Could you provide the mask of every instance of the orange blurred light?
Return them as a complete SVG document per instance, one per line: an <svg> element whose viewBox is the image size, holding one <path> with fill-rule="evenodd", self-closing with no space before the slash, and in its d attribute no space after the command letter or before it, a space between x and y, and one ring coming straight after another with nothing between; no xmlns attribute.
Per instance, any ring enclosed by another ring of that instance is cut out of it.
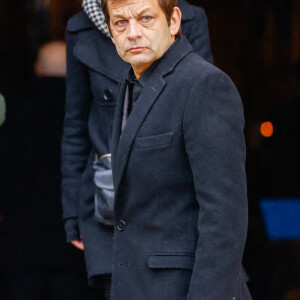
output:
<svg viewBox="0 0 300 300"><path fill-rule="evenodd" d="M263 122L261 125L260 129L260 133L265 137L270 137L272 136L274 131L273 124L270 122Z"/></svg>

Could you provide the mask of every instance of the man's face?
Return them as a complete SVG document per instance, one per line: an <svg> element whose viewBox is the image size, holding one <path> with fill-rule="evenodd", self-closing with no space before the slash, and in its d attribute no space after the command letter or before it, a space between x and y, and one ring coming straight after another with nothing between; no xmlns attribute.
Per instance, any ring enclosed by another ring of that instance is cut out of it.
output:
<svg viewBox="0 0 300 300"><path fill-rule="evenodd" d="M110 18L110 26L112 35L112 39L121 58L132 65L134 71L137 77L141 76L144 71L156 60L160 58L167 50L173 42L180 26L181 14L178 8L174 9L175 19L172 15L170 26L168 25L165 14L159 5L158 0L108 0L108 7Z"/></svg>

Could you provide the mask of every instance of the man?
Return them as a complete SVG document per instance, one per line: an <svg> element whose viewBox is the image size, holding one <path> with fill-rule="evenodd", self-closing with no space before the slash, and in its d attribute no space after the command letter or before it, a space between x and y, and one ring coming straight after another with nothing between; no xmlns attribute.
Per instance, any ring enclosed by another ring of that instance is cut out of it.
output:
<svg viewBox="0 0 300 300"><path fill-rule="evenodd" d="M101 8L98 0L82 0L84 11L75 15L68 23L66 36L67 46L67 80L66 111L62 149L62 199L66 233L68 242L83 250L90 284L99 286L110 282L112 267L112 246L113 226L108 226L98 222L94 216L94 196L95 190L93 165L96 156L100 157L104 154L111 152L111 145L112 127L116 103L117 89L123 74L129 65L119 57L110 38ZM212 63L206 15L202 8L189 5L185 0L179 0L179 6L182 11L182 31L190 42L197 53Z"/></svg>
<svg viewBox="0 0 300 300"><path fill-rule="evenodd" d="M181 12L175 0L104 0L102 6L113 41L120 56L131 65L131 69L122 82L116 109L113 134L113 168L115 191L115 226L113 250L112 300L129 300L140 299L155 300L180 299L199 300L214 299L218 300L251 299L244 278L241 264L247 228L247 214L246 181L244 168L245 154L243 131L244 120L241 100L235 87L227 75L198 56L184 37L180 37Z"/></svg>

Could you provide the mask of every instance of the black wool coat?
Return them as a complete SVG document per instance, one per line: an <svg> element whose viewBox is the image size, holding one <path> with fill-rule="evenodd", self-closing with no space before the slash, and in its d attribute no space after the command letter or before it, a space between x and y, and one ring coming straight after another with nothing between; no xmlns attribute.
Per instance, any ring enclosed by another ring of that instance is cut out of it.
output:
<svg viewBox="0 0 300 300"><path fill-rule="evenodd" d="M93 171L92 165L96 153L100 155L111 152L111 143L112 127L115 109L118 85L128 65L119 57L111 40L102 34L93 24L84 12L80 12L69 21L66 32L67 48L67 82L66 111L62 144L62 194L63 212L68 242L77 239L82 236L85 247L85 258L89 278L99 274L112 273L112 242L113 228L101 225L93 218L94 210L93 198L94 194ZM191 43L197 53L207 60L212 62L206 16L203 9L189 5L183 0L178 0L183 15L182 26L182 31Z"/></svg>
<svg viewBox="0 0 300 300"><path fill-rule="evenodd" d="M244 300L250 299L242 268L242 259L247 229L247 205L245 165L245 148L243 131L244 123L242 103L234 85L227 75L198 56L192 49L186 38L182 37L167 51L151 74L136 103L122 132L121 127L126 86L126 80L121 84L115 116L113 139L113 175L116 194L115 203L115 218L116 222L113 249L112 300L179 300L183 299L194 300L220 299L225 300L239 299Z"/></svg>

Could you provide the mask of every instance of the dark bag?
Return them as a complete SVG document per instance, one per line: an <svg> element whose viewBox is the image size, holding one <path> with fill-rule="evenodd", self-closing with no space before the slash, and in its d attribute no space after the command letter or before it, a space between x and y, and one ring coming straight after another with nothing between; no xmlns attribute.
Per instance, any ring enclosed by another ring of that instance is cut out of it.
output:
<svg viewBox="0 0 300 300"><path fill-rule="evenodd" d="M94 216L97 221L105 225L109 225L114 226L114 212L113 214L114 206L114 191L112 175L111 162L111 154L105 154L98 158L96 154L96 158L93 166L95 173L94 172L95 193L94 199L95 209Z"/></svg>

